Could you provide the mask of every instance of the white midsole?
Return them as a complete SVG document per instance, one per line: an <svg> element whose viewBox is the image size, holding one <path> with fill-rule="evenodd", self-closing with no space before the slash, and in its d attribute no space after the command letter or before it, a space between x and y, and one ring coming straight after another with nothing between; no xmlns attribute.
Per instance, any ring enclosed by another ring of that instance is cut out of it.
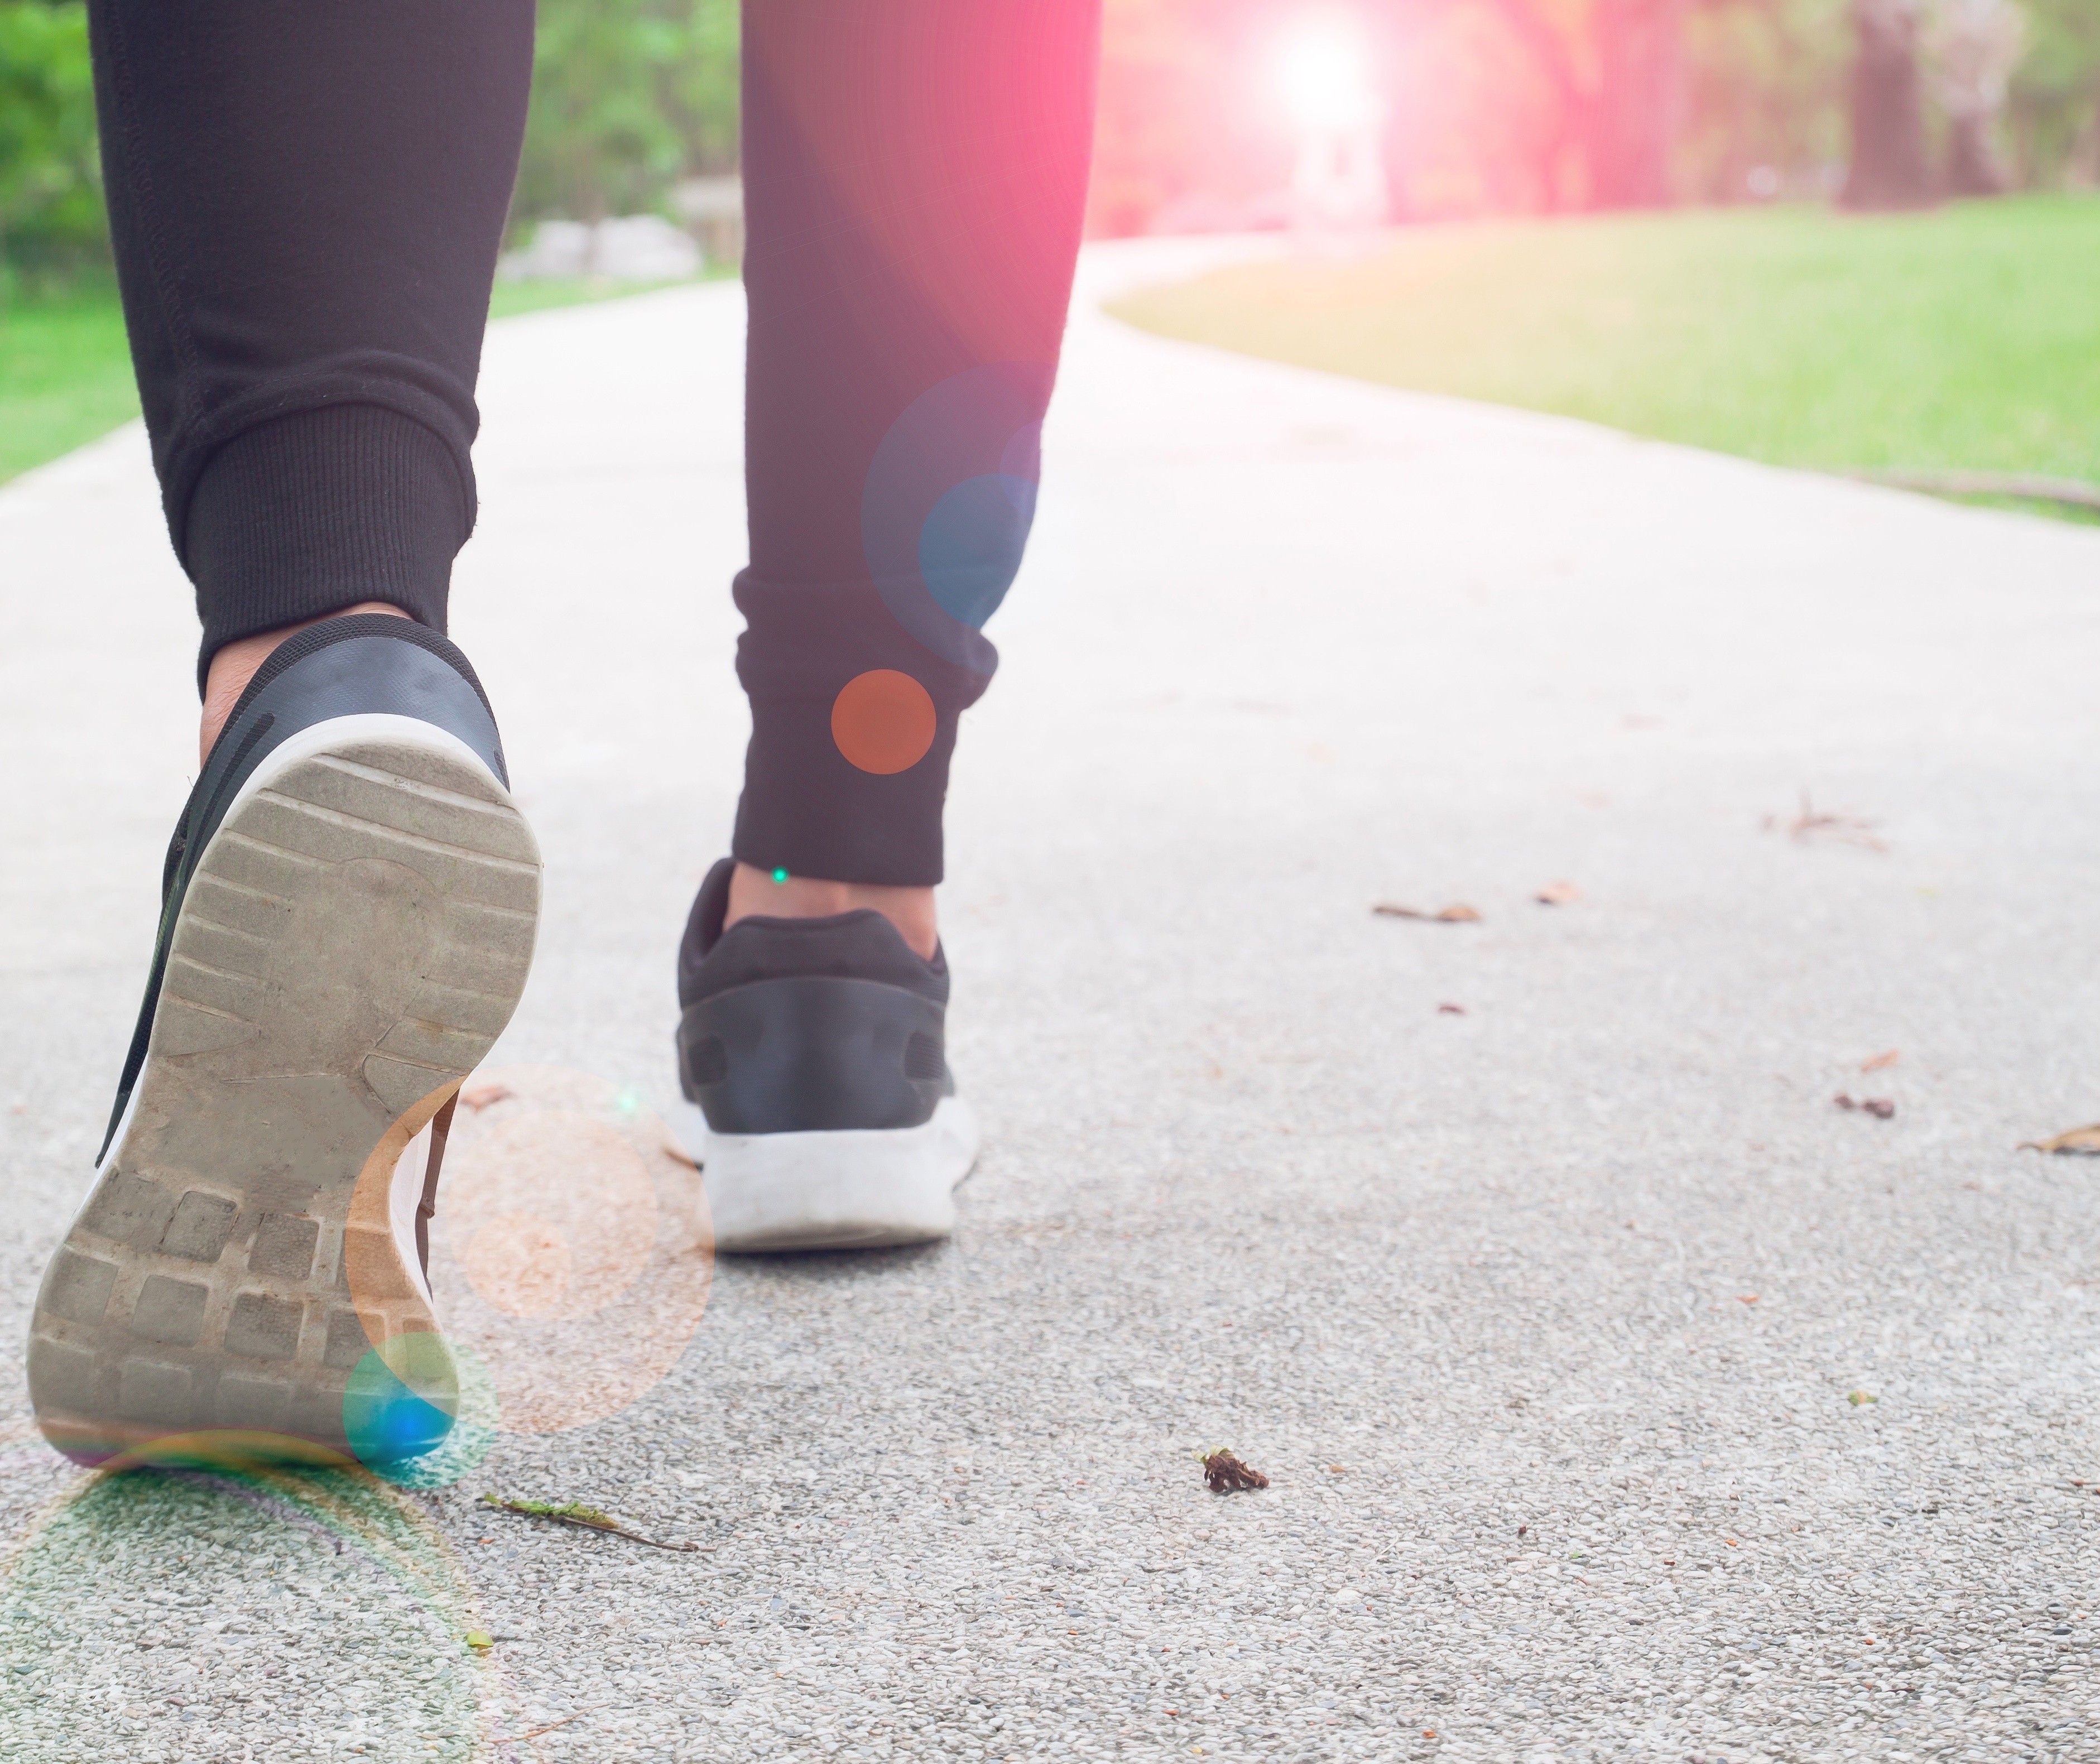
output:
<svg viewBox="0 0 2100 1764"><path fill-rule="evenodd" d="M287 768L340 745L377 740L404 740L448 753L470 765L500 789L504 787L483 757L456 734L423 719L393 713L367 712L332 717L291 735L273 749L239 788L221 818L222 827L254 793L266 787Z"/></svg>
<svg viewBox="0 0 2100 1764"><path fill-rule="evenodd" d="M953 1189L968 1174L977 1155L980 1135L973 1112L962 1098L942 1098L928 1122L908 1128L721 1136L707 1129L697 1108L681 1110L687 1145L700 1164L717 1250L727 1252L857 1247L922 1241L948 1236L956 1224Z"/></svg>

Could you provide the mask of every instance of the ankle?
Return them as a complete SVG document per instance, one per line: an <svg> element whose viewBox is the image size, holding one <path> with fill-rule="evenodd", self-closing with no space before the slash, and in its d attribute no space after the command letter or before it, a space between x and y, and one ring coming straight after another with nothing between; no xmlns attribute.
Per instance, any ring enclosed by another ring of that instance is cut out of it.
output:
<svg viewBox="0 0 2100 1764"><path fill-rule="evenodd" d="M406 618L411 616L396 606L377 601L365 601L313 619L300 621L227 643L214 652L208 668L200 727L200 767L205 762L227 720L254 675L271 653L288 637L322 620L355 614L387 614Z"/></svg>
<svg viewBox="0 0 2100 1764"><path fill-rule="evenodd" d="M764 871L739 861L731 879L725 927L746 917L814 918L867 908L880 913L892 922L907 942L920 957L930 959L938 943L934 889L856 884Z"/></svg>

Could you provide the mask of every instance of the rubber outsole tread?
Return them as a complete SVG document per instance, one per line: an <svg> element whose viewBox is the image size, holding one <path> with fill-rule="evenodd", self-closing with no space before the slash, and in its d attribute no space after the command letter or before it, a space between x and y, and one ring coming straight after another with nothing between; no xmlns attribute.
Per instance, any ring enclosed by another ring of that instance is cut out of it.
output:
<svg viewBox="0 0 2100 1764"><path fill-rule="evenodd" d="M177 919L165 979L131 1110L38 1294L29 1343L30 1390L41 1426L62 1451L93 1460L173 1431L281 1434L340 1453L345 1381L377 1338L435 1325L385 1217L368 1205L372 1171L391 1180L390 1145L433 1111L485 1055L523 994L538 902L538 859L529 828L486 770L442 742L371 737L303 753L279 765L240 798L205 851ZM228 969L211 958L236 938L260 972Z"/></svg>
<svg viewBox="0 0 2100 1764"><path fill-rule="evenodd" d="M375 835L437 855L461 859L494 869L531 876L536 882L539 866L439 840L385 820L354 815L324 804L273 791L258 792L255 800L277 805L334 827L368 835Z"/></svg>

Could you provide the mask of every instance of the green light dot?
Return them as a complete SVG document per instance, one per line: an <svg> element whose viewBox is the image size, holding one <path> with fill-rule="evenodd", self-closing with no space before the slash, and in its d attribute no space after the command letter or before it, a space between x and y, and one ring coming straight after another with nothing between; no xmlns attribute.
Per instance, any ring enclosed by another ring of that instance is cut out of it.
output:
<svg viewBox="0 0 2100 1764"><path fill-rule="evenodd" d="M776 867L772 872L772 880L777 884L784 884L789 879L789 872L785 867Z"/></svg>

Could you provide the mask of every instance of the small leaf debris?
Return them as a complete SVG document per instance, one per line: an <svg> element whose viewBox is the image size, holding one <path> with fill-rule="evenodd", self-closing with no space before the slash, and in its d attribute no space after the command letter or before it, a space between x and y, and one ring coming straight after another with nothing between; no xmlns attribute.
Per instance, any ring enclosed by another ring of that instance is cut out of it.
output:
<svg viewBox="0 0 2100 1764"><path fill-rule="evenodd" d="M1863 1074L1893 1068L1899 1062L1901 1056L1900 1049L1890 1048L1875 1055L1863 1062L1859 1069Z"/></svg>
<svg viewBox="0 0 2100 1764"><path fill-rule="evenodd" d="M1895 1106L1892 1100L1878 1098L1853 1099L1849 1094L1840 1092L1833 1099L1835 1105L1842 1110L1864 1112L1883 1120L1892 1118L1895 1112Z"/></svg>
<svg viewBox="0 0 2100 1764"><path fill-rule="evenodd" d="M1580 901L1582 897L1580 889L1573 881L1563 880L1550 883L1538 891L1533 898L1539 903L1550 906L1568 904Z"/></svg>
<svg viewBox="0 0 2100 1764"><path fill-rule="evenodd" d="M1441 1002L1436 1008L1438 1014L1467 1015L1465 1006L1452 1002Z"/></svg>
<svg viewBox="0 0 2100 1764"><path fill-rule="evenodd" d="M1227 1448L1205 1449L1198 1449L1193 1455L1202 1467L1205 1480L1212 1493L1221 1494L1269 1487L1269 1478L1245 1463Z"/></svg>
<svg viewBox="0 0 2100 1764"><path fill-rule="evenodd" d="M579 1502L553 1503L505 1498L485 1493L480 1498L484 1505L514 1515L613 1534L654 1548L677 1552L696 1552L700 1546L692 1542L667 1542L640 1533L600 1510Z"/></svg>
<svg viewBox="0 0 2100 1764"><path fill-rule="evenodd" d="M515 1735L495 1737L492 1743L500 1747L516 1744L540 1737L589 1714L610 1706L610 1703L602 1703L578 1710Z"/></svg>
<svg viewBox="0 0 2100 1764"><path fill-rule="evenodd" d="M2100 1122L2067 1131L2045 1141L2022 1142L2018 1149L2031 1149L2060 1155L2100 1156Z"/></svg>
<svg viewBox="0 0 2100 1764"><path fill-rule="evenodd" d="M1470 905L1453 904L1432 913L1394 902L1379 902L1373 904L1374 915L1431 923L1454 924L1481 922L1482 915Z"/></svg>
<svg viewBox="0 0 2100 1764"><path fill-rule="evenodd" d="M1801 796L1799 813L1786 827L1792 839L1802 842L1820 837L1884 853L1889 847L1872 831L1877 823L1850 815L1816 813L1806 791ZM1777 817L1767 816L1763 824L1768 831L1779 825Z"/></svg>
<svg viewBox="0 0 2100 1764"><path fill-rule="evenodd" d="M1873 1394L1863 1390L1854 1390L1847 1393L1847 1401L1855 1407L1877 1403L1878 1398Z"/></svg>
<svg viewBox="0 0 2100 1764"><path fill-rule="evenodd" d="M514 1093L507 1085L492 1083L461 1091L458 1100L471 1112L477 1114L496 1103L511 1099Z"/></svg>
<svg viewBox="0 0 2100 1764"><path fill-rule="evenodd" d="M464 1641L466 1647L479 1652L488 1651L495 1645L493 1637L487 1632L478 1630L470 1630L465 1634Z"/></svg>

